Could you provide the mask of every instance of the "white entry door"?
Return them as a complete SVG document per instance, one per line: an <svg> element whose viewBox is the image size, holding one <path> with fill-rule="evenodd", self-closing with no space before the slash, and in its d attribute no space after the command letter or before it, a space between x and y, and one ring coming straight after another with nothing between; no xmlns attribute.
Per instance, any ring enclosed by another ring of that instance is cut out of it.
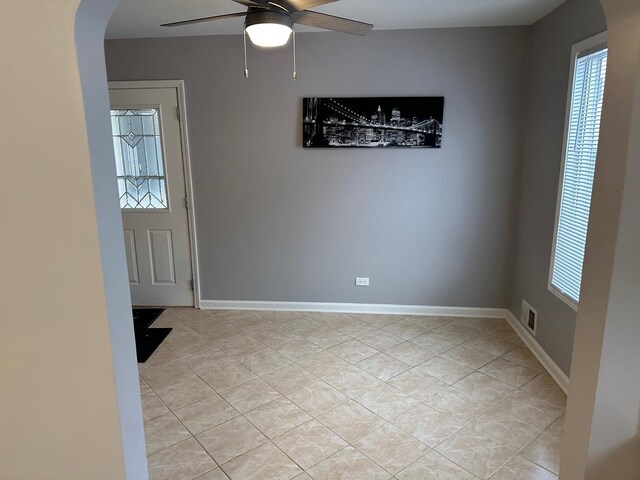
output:
<svg viewBox="0 0 640 480"><path fill-rule="evenodd" d="M123 218L125 244L131 294L133 305L166 306L194 306L192 266L188 211L182 143L178 104L177 88L110 88L111 116L119 195Z"/></svg>

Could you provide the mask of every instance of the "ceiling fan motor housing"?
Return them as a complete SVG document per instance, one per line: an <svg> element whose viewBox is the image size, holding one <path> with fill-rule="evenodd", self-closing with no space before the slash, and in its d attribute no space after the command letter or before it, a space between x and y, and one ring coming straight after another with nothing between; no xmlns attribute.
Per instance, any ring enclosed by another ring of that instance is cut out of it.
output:
<svg viewBox="0 0 640 480"><path fill-rule="evenodd" d="M292 28L293 22L289 14L285 12L261 10L256 11L249 11L246 16L245 21L245 29L252 25L263 24L267 23L272 24L278 24Z"/></svg>

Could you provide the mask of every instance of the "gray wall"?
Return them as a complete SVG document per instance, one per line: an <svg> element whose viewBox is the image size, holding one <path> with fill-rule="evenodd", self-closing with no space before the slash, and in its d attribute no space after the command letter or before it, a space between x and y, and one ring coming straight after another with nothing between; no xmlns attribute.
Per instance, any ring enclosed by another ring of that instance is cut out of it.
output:
<svg viewBox="0 0 640 480"><path fill-rule="evenodd" d="M516 249L509 308L519 318L522 298L526 299L538 312L537 340L554 361L568 374L570 369L576 314L572 309L547 290L547 286L554 228L558 183L560 172L571 49L572 45L606 29L605 17L598 0L568 0L567 2L531 27L527 71L528 82L525 109L525 133L523 147Z"/></svg>
<svg viewBox="0 0 640 480"><path fill-rule="evenodd" d="M185 80L194 182L203 300L321 301L492 307L507 306L514 197L521 129L520 118L523 67L527 28L510 28L415 30L375 32L364 38L326 33L301 34L298 38L298 82L291 79L291 50L249 50L251 78L243 79L241 36L230 36L108 41L106 50L109 80L178 79ZM360 150L304 151L301 146L301 99L305 96L445 95L444 147L439 150ZM354 276L370 276L371 288L355 288Z"/></svg>

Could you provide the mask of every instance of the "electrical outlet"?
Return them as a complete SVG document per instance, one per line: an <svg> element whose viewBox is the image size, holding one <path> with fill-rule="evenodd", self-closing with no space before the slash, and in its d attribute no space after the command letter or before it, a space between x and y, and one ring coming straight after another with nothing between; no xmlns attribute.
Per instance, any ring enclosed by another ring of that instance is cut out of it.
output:
<svg viewBox="0 0 640 480"><path fill-rule="evenodd" d="M367 277L356 277L355 281L355 285L358 286L369 286L369 278Z"/></svg>

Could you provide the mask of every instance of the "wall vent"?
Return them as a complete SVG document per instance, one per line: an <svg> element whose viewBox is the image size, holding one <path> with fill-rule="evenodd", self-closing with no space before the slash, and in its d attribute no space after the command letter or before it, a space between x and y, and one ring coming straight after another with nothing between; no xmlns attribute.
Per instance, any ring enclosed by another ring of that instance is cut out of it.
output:
<svg viewBox="0 0 640 480"><path fill-rule="evenodd" d="M537 312L527 301L523 299L522 302L521 319L520 317L521 322L534 337L536 335L537 325Z"/></svg>

